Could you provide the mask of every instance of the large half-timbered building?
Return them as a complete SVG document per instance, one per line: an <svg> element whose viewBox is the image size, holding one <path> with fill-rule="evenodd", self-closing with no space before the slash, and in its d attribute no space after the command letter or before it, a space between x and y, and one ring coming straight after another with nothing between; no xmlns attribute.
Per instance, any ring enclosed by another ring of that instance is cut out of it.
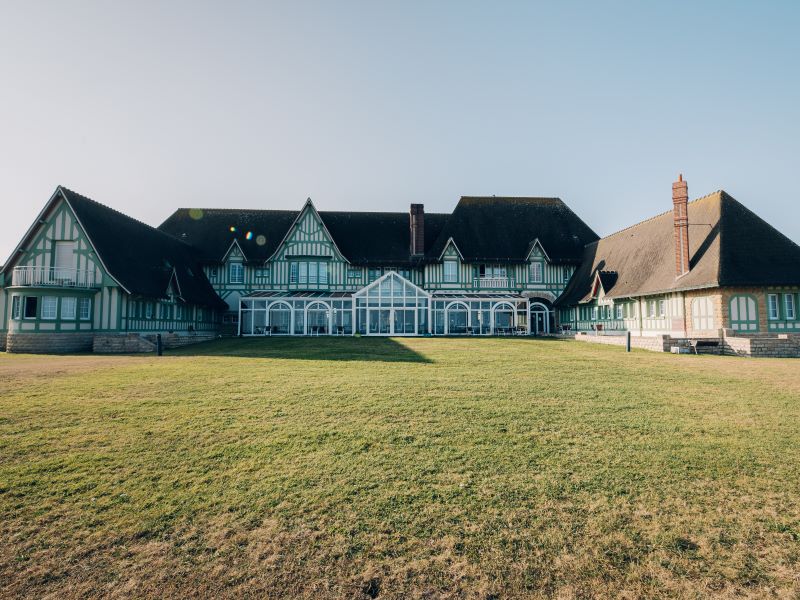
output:
<svg viewBox="0 0 800 600"><path fill-rule="evenodd" d="M601 239L564 202L556 198L462 197L451 214L426 213L421 204L412 204L408 213L318 211L309 199L300 210L179 209L156 229L60 186L0 271L0 345L11 351L141 351L151 349L157 333L176 345L222 335L535 335L591 332L595 337L630 332L639 337L712 338L782 334L791 344L800 327L800 248L723 191L689 202L684 180L673 185L673 210Z"/></svg>

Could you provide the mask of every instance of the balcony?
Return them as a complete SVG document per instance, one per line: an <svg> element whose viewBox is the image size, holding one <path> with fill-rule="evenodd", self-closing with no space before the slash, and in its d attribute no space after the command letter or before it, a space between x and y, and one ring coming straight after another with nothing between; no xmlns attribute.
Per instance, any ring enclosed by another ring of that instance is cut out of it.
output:
<svg viewBox="0 0 800 600"><path fill-rule="evenodd" d="M44 287L79 288L91 288L96 286L95 271L49 267L14 267L12 274L11 286Z"/></svg>
<svg viewBox="0 0 800 600"><path fill-rule="evenodd" d="M473 288L478 289L511 289L515 287L515 280L511 277L479 277L473 279Z"/></svg>

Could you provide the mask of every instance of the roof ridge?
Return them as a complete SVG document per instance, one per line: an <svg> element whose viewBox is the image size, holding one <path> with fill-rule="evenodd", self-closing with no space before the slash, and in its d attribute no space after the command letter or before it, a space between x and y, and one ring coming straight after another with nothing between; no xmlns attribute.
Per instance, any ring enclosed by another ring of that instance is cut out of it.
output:
<svg viewBox="0 0 800 600"><path fill-rule="evenodd" d="M672 210L668 210L647 218L604 236L599 239L606 239L625 232L640 225L644 224L673 212ZM717 194L729 196L725 191L720 189L713 192L697 198L688 202L688 204L692 204L708 198ZM599 240L586 245L588 247L593 243L597 243Z"/></svg>
<svg viewBox="0 0 800 600"><path fill-rule="evenodd" d="M114 208L88 197L62 185L59 185L58 188L89 202L99 206L116 214L126 218L158 233L181 243L191 250L196 250L193 246L189 244L185 241L162 230L124 213Z"/></svg>

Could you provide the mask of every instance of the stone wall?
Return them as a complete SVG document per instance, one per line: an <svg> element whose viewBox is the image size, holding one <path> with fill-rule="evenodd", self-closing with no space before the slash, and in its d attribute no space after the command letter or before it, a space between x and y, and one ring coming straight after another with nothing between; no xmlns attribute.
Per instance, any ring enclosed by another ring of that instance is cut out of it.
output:
<svg viewBox="0 0 800 600"><path fill-rule="evenodd" d="M127 334L95 334L92 350L96 353L141 353L156 352L156 345L141 336L141 335L133 333Z"/></svg>
<svg viewBox="0 0 800 600"><path fill-rule="evenodd" d="M196 343L214 340L218 336L214 333L192 332L193 333L183 334L172 333L162 334L162 343L164 348L168 349L182 347ZM155 345L156 343L156 334L148 334L143 337Z"/></svg>
<svg viewBox="0 0 800 600"><path fill-rule="evenodd" d="M66 333L47 333L41 332L33 333L11 332L7 334L6 351L16 353L55 354L91 351L94 334L74 332Z"/></svg>
<svg viewBox="0 0 800 600"><path fill-rule="evenodd" d="M736 356L767 357L794 358L800 358L800 334L755 334L751 335L726 335L723 339L723 353L727 355Z"/></svg>
<svg viewBox="0 0 800 600"><path fill-rule="evenodd" d="M7 335L4 331L3 333L0 333L0 351L5 351L6 349L6 343Z"/></svg>
<svg viewBox="0 0 800 600"><path fill-rule="evenodd" d="M652 351L663 352L670 352L672 338L667 335L658 335L656 336L631 336L631 344L632 348L644 349ZM578 334L574 336L576 340L609 345L626 346L626 335L605 335L583 334Z"/></svg>

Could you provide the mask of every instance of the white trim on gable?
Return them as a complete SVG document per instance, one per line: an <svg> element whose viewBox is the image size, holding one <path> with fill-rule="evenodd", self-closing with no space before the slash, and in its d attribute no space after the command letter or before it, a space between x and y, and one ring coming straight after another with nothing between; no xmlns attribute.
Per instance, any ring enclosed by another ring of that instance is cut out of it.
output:
<svg viewBox="0 0 800 600"><path fill-rule="evenodd" d="M552 262L548 254L538 238L535 238L531 244L530 249L524 261L529 261L533 252L536 248L538 246L545 258L548 262Z"/></svg>
<svg viewBox="0 0 800 600"><path fill-rule="evenodd" d="M348 264L351 264L348 258L340 250L334 238L328 229L312 201L309 197L293 222L271 256L266 259L265 265L274 259L279 253L305 214L307 209L311 210L313 214L320 224L333 245L334 248L339 257Z"/></svg>
<svg viewBox="0 0 800 600"><path fill-rule="evenodd" d="M459 257L462 262L464 261L463 255L452 237L450 237L444 246L442 251L439 256L438 260L441 261L443 260L443 257L449 246L452 244L458 254Z"/></svg>
<svg viewBox="0 0 800 600"><path fill-rule="evenodd" d="M366 295L368 290L373 287L374 287L384 280L392 276L396 277L416 289L418 293L430 298L431 294L401 275L396 271L388 271L388 272L367 285L363 287L353 294L353 297L358 297Z"/></svg>
<svg viewBox="0 0 800 600"><path fill-rule="evenodd" d="M226 251L221 259L221 263L225 263L234 247L234 246L238 248L240 253L241 253L242 257L245 262L247 261L246 255L241 247L238 243L238 239L234 238Z"/></svg>

